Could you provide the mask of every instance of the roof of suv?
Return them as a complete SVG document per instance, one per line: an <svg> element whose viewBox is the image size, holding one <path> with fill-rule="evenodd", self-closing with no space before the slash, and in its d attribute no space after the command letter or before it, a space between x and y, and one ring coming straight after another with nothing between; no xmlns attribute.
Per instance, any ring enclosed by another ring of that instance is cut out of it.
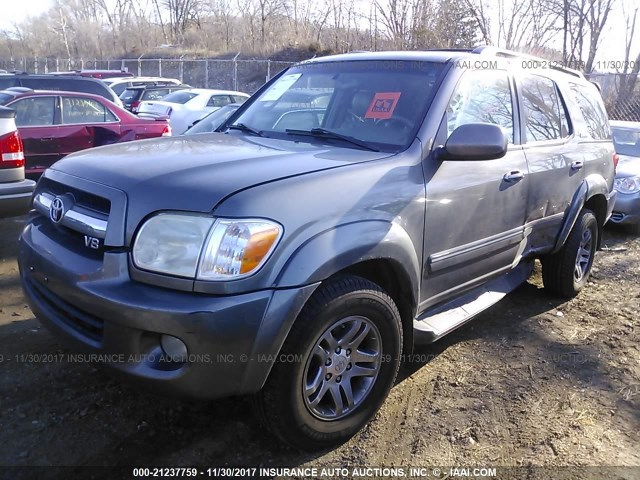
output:
<svg viewBox="0 0 640 480"><path fill-rule="evenodd" d="M361 51L315 58L299 62L302 64L352 60L383 61L427 61L441 63L464 60L495 59L507 63L516 60L529 60L535 62L541 62L541 66L546 64L545 72L562 72L584 80L583 74L576 70L561 66L560 62L555 63L545 59L522 53L488 46L480 46L473 49L449 49L414 51L383 51L375 52Z"/></svg>
<svg viewBox="0 0 640 480"><path fill-rule="evenodd" d="M11 89L0 90L0 94L10 95L17 98L32 96L40 96L63 95L69 97L84 97L99 100L109 100L99 95L88 93L71 91L49 90L33 90L17 89L9 88Z"/></svg>

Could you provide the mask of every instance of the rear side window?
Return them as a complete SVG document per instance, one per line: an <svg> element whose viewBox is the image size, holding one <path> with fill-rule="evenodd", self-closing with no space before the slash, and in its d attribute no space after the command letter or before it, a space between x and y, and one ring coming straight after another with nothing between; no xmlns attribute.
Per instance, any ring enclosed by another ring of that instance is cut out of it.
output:
<svg viewBox="0 0 640 480"><path fill-rule="evenodd" d="M197 94L188 92L180 91L171 93L162 99L164 101L179 104L184 104L193 98L197 96Z"/></svg>
<svg viewBox="0 0 640 480"><path fill-rule="evenodd" d="M534 75L528 75L522 79L522 95L526 125L525 132L527 142L560 140L571 135L567 112L556 85L551 79Z"/></svg>
<svg viewBox="0 0 640 480"><path fill-rule="evenodd" d="M30 78L26 77L21 79L21 85L36 90L53 90L70 91L94 94L99 95L112 101L113 98L102 84L97 81L89 79L49 78Z"/></svg>
<svg viewBox="0 0 640 480"><path fill-rule="evenodd" d="M514 128L512 95L508 77L506 72L485 70L486 71L470 71L463 76L450 100L446 113L448 136L459 126L472 123L490 123L499 125L505 129L509 143L513 143L513 136Z"/></svg>
<svg viewBox="0 0 640 480"><path fill-rule="evenodd" d="M221 107L234 102L232 100L228 95L212 95L207 104L208 107Z"/></svg>
<svg viewBox="0 0 640 480"><path fill-rule="evenodd" d="M120 95L120 99L125 103L130 103L135 100L139 93L139 89L125 89L123 93Z"/></svg>
<svg viewBox="0 0 640 480"><path fill-rule="evenodd" d="M586 127L588 134L592 139L599 140L606 140L610 138L610 129L606 112L599 93L596 87L586 86L571 83L570 86L575 99L581 111Z"/></svg>
<svg viewBox="0 0 640 480"><path fill-rule="evenodd" d="M74 97L62 97L62 124L69 124L98 123L112 122L117 121L114 115L99 102L90 98Z"/></svg>
<svg viewBox="0 0 640 480"><path fill-rule="evenodd" d="M233 100L233 103L244 103L247 99L247 97L235 95L236 96L232 96ZM330 98L330 96L327 96L327 98ZM326 107L326 103L324 106Z"/></svg>
<svg viewBox="0 0 640 480"><path fill-rule="evenodd" d="M54 124L55 112L55 103L56 97L52 96L38 96L34 97L20 99L10 105L16 112L16 124L18 127L37 126L48 126Z"/></svg>

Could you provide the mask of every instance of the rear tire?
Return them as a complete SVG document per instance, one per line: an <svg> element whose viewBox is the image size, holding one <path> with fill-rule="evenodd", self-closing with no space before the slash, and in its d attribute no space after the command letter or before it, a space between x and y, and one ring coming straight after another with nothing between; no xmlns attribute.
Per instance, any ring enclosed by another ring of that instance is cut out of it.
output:
<svg viewBox="0 0 640 480"><path fill-rule="evenodd" d="M254 396L254 410L261 422L282 440L296 448L310 451L331 447L345 442L367 424L381 406L393 385L399 368L402 343L402 328L400 314L393 300L377 285L363 278L354 276L342 276L328 281L314 293L294 323L263 389ZM292 357L295 361L281 361Z"/></svg>
<svg viewBox="0 0 640 480"><path fill-rule="evenodd" d="M576 296L588 281L594 259L600 233L596 217L593 212L587 209L583 209L579 216L564 245L558 252L541 258L543 283L545 288L552 293L569 298Z"/></svg>

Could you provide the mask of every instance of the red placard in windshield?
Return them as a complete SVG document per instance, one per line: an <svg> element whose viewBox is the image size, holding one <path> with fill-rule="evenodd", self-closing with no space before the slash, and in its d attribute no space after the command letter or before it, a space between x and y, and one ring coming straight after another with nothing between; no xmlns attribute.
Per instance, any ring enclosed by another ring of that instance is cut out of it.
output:
<svg viewBox="0 0 640 480"><path fill-rule="evenodd" d="M375 95L365 115L365 118L376 119L387 119L391 118L399 100L401 92L377 92Z"/></svg>

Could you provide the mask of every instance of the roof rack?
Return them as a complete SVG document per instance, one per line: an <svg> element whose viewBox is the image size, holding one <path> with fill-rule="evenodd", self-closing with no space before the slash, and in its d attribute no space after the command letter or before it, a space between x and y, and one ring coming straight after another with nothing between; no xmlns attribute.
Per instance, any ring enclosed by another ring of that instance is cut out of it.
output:
<svg viewBox="0 0 640 480"><path fill-rule="evenodd" d="M486 45L482 45L475 48L470 52L482 55L490 55L510 59L524 59L538 62L549 63L549 68L584 79L583 73L577 70L562 66L554 62L549 62L549 60L539 57L509 50Z"/></svg>

